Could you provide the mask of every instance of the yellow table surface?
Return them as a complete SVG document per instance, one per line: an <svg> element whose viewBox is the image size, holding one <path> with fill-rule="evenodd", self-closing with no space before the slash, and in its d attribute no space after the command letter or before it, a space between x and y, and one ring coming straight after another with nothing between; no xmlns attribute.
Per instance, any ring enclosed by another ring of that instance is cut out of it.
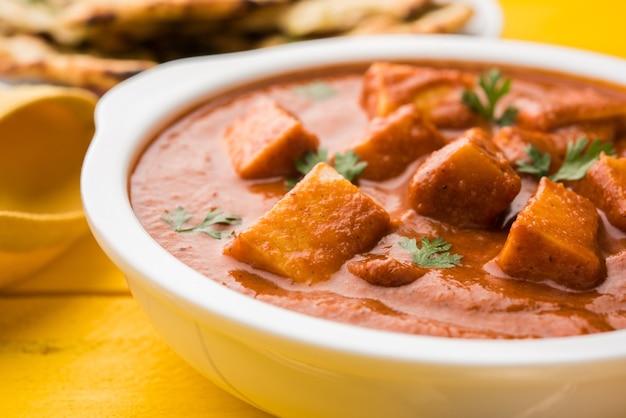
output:
<svg viewBox="0 0 626 418"><path fill-rule="evenodd" d="M0 290L0 417L19 417L263 417L267 415L226 393L199 375L178 357L158 336L131 296L122 273L104 256L91 236L87 235L46 269L32 277ZM626 27L623 22L626 11L626 3L610 0L501 0L504 20L503 38L546 42L593 50L626 58Z"/></svg>

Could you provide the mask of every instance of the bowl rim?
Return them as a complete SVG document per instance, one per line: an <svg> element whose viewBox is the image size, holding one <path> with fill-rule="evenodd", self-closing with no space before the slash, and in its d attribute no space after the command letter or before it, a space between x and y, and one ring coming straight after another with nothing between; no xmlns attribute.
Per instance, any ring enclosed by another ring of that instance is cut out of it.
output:
<svg viewBox="0 0 626 418"><path fill-rule="evenodd" d="M548 69L588 77L599 78L626 86L626 60L593 52L533 42L448 35L384 35L312 41L235 54L184 59L163 64L129 79L105 94L96 107L96 132L85 158L81 178L81 192L87 220L94 236L106 254L126 275L128 280L162 293L193 313L218 316L236 327L220 329L225 333L239 339L263 336L317 348L380 361L465 366L508 366L512 367L600 362L626 358L626 330L580 336L526 340L480 340L412 335L369 329L311 317L268 304L226 288L191 269L159 246L146 232L135 217L130 204L128 179L135 160L154 134L186 110L204 99L232 86L281 71L295 71L326 63L348 63L361 60L446 59L478 61Z"/></svg>

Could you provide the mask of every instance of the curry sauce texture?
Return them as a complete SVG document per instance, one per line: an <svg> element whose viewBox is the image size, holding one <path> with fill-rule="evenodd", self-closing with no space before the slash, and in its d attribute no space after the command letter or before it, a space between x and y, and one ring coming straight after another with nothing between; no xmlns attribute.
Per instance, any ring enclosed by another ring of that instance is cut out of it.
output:
<svg viewBox="0 0 626 418"><path fill-rule="evenodd" d="M361 66L319 70L272 79L211 98L161 131L142 154L130 179L131 202L138 219L155 240L183 263L225 286L259 300L308 315L370 328L413 334L469 338L548 338L626 329L626 89L592 80L528 69L482 64L376 62Z"/></svg>

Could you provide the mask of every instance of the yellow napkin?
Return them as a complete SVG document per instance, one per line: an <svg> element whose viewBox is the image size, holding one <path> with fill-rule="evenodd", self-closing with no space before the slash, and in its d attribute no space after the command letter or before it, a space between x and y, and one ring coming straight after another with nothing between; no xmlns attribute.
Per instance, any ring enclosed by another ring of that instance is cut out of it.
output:
<svg viewBox="0 0 626 418"><path fill-rule="evenodd" d="M0 286L28 276L38 270L61 253L88 230L81 204L79 185L82 161L94 131L93 115L98 96L88 91L76 88L42 85L23 85L0 88Z"/></svg>

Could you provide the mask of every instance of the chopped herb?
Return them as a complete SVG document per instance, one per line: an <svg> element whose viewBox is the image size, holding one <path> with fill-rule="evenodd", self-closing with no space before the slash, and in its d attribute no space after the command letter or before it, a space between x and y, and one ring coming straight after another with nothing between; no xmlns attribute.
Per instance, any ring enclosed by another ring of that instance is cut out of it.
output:
<svg viewBox="0 0 626 418"><path fill-rule="evenodd" d="M188 221L192 216L186 212L183 208L179 206L175 211L169 211L167 216L165 215L161 215L161 219L167 223L177 232L182 232L182 225Z"/></svg>
<svg viewBox="0 0 626 418"><path fill-rule="evenodd" d="M305 175L312 170L314 166L321 162L328 163L329 161L328 156L328 152L326 148L321 147L314 151L310 151L306 153L302 159L298 159L295 164L297 169L301 174Z"/></svg>
<svg viewBox="0 0 626 418"><path fill-rule="evenodd" d="M551 155L547 153L542 154L538 148L532 144L528 144L525 148L526 153L532 162L530 163L523 160L519 160L516 162L519 172L531 174L539 179L544 176L548 177L551 161Z"/></svg>
<svg viewBox="0 0 626 418"><path fill-rule="evenodd" d="M483 116L489 120L501 126L512 125L517 116L518 110L512 106L508 106L500 116L496 117L495 112L498 101L509 92L511 84L511 79L503 78L500 71L496 69L492 69L485 74L478 77L478 84L482 90L487 102L483 104L477 92L467 90L463 91L462 100L471 110Z"/></svg>
<svg viewBox="0 0 626 418"><path fill-rule="evenodd" d="M317 81L308 84L300 85L295 87L294 90L296 94L307 98L311 100L323 100L334 96L338 93L331 86L326 83L322 81Z"/></svg>
<svg viewBox="0 0 626 418"><path fill-rule="evenodd" d="M291 190L299 181L301 179L295 178L291 178L291 177L285 179L285 183L287 190Z"/></svg>
<svg viewBox="0 0 626 418"><path fill-rule="evenodd" d="M359 161L360 157L355 154L353 150L348 150L342 155L338 153L334 155L334 167L338 173L340 173L342 176L351 181L360 175L367 166L367 162L363 161Z"/></svg>
<svg viewBox="0 0 626 418"><path fill-rule="evenodd" d="M353 150L348 150L343 154L335 153L333 165L336 171L349 181L352 181L361 174L367 165L366 161L359 161L359 156L355 154ZM321 147L314 151L307 152L303 158L296 160L296 168L303 176L312 170L315 165L321 162L329 164L328 152L326 148ZM287 184L292 187L299 181L294 179L287 179Z"/></svg>
<svg viewBox="0 0 626 418"><path fill-rule="evenodd" d="M207 212L202 222L196 226L185 228L184 224L194 216L186 212L186 210L179 206L175 211L168 212L168 215L161 215L161 219L167 223L178 233L184 233L197 232L204 233L216 239L220 239L232 235L233 230L219 230L214 228L215 225L237 225L241 224L241 217L233 214L226 214L217 209L213 209Z"/></svg>
<svg viewBox="0 0 626 418"><path fill-rule="evenodd" d="M513 125L517 116L518 112L517 108L509 105L505 110L500 117L495 120L495 123L500 126L508 126Z"/></svg>
<svg viewBox="0 0 626 418"><path fill-rule="evenodd" d="M615 154L612 144L597 139L590 144L586 138L581 138L574 142L568 143L565 157L563 163L557 172L549 177L549 169L551 161L551 157L549 153L542 154L534 145L530 144L526 147L526 152L531 160L531 164L521 160L517 161L518 171L525 173L531 174L538 178L547 177L556 182L561 181L574 180L578 180L584 177L589 168L595 163L603 152L610 156Z"/></svg>
<svg viewBox="0 0 626 418"><path fill-rule="evenodd" d="M566 153L563 164L558 171L552 178L553 181L570 180L578 180L584 177L589 168L598 160L603 151L608 155L614 155L614 151L611 143L604 142L598 138L587 147L588 143L586 138L581 138L573 144L569 143L567 147Z"/></svg>
<svg viewBox="0 0 626 418"><path fill-rule="evenodd" d="M421 267L430 268L451 268L459 264L462 256L457 254L450 254L448 251L452 246L441 238L437 237L431 241L427 237L423 237L421 241L421 248L417 247L416 239L410 239L403 236L399 243L400 246L411 253L413 258L413 262Z"/></svg>

